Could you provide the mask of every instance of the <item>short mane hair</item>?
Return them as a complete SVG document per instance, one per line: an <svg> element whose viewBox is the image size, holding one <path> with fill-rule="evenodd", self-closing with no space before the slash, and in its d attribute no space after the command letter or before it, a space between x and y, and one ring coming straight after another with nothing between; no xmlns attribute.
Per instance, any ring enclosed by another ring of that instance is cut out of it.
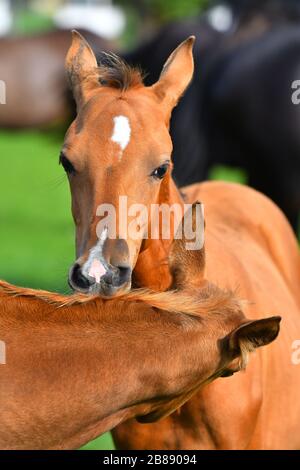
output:
<svg viewBox="0 0 300 470"><path fill-rule="evenodd" d="M195 294L176 291L154 292L147 289L135 289L119 297L117 300L121 301L138 302L143 302L151 307L166 311L199 317L200 316L215 315L225 311L240 311L244 302L238 299L235 292L220 289L215 286L211 286L203 290L201 297L196 291ZM7 282L0 280L0 295L5 295L19 297L21 296L39 299L58 308L65 307L69 307L73 305L86 305L92 302L106 302L97 295L88 295L77 293L70 295L63 295L47 291L28 288L24 288L12 285Z"/></svg>
<svg viewBox="0 0 300 470"><path fill-rule="evenodd" d="M112 53L102 52L97 55L99 82L102 86L110 87L124 91L143 85L143 80L144 76L141 70L137 67L132 67L124 60Z"/></svg>

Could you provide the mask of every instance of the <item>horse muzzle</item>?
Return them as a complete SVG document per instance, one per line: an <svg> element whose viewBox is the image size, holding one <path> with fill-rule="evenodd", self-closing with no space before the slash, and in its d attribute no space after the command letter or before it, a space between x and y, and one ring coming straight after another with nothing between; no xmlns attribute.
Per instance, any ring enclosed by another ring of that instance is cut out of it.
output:
<svg viewBox="0 0 300 470"><path fill-rule="evenodd" d="M114 297L125 293L131 289L131 280L132 270L130 266L108 266L104 273L99 277L95 277L86 273L77 262L70 268L68 281L71 288L76 291L79 292L92 295L99 295L108 298Z"/></svg>
<svg viewBox="0 0 300 470"><path fill-rule="evenodd" d="M71 268L69 272L69 284L72 289L79 292L111 298L112 297L123 294L128 291L131 287L132 267L129 258L129 249L126 241L122 239L112 240L107 239L103 242L97 244L89 250L88 254L79 258Z"/></svg>

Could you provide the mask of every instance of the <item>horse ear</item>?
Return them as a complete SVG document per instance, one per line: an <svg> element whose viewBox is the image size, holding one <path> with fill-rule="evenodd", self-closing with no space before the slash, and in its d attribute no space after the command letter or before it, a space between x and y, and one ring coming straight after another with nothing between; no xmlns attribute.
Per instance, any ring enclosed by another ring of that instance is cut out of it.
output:
<svg viewBox="0 0 300 470"><path fill-rule="evenodd" d="M186 211L175 235L169 254L169 267L172 278L172 288L179 288L183 289L187 285L195 284L199 287L200 283L204 279L205 261L204 232L205 225L204 214L204 206L201 202L196 202Z"/></svg>
<svg viewBox="0 0 300 470"><path fill-rule="evenodd" d="M169 117L172 110L186 89L192 79L194 70L193 49L193 45L195 41L195 36L191 36L183 42L172 52L164 66L159 79L157 83L152 86L152 88L159 99L161 101L165 104L168 117Z"/></svg>
<svg viewBox="0 0 300 470"><path fill-rule="evenodd" d="M274 341L279 334L281 317L277 316L264 319L252 321L244 323L234 330L222 340L223 348L222 348L230 359L240 357L240 368L242 369L246 367L249 353L260 347L264 346Z"/></svg>
<svg viewBox="0 0 300 470"><path fill-rule="evenodd" d="M77 105L77 110L86 101L90 91L99 86L97 71L97 60L88 42L82 37L80 33L73 29L72 34L72 42L67 54L65 63L65 67L70 85Z"/></svg>

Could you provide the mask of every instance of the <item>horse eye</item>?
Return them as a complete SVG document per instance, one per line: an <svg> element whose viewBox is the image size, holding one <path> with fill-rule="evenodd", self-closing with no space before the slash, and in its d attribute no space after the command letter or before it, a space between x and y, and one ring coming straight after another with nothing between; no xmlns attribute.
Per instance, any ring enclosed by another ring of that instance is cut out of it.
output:
<svg viewBox="0 0 300 470"><path fill-rule="evenodd" d="M157 179L161 180L165 175L166 174L169 167L169 164L167 163L164 164L154 170L151 175L152 176Z"/></svg>
<svg viewBox="0 0 300 470"><path fill-rule="evenodd" d="M235 374L233 373L237 372L229 369L226 370L224 370L220 376L221 377L229 377L233 375Z"/></svg>
<svg viewBox="0 0 300 470"><path fill-rule="evenodd" d="M76 172L74 167L70 161L68 160L64 154L61 154L60 157L60 163L63 167L66 173L71 174Z"/></svg>

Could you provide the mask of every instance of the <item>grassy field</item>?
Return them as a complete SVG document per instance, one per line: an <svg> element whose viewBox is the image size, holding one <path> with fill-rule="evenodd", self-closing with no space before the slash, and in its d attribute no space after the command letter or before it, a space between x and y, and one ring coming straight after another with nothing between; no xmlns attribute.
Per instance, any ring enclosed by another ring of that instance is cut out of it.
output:
<svg viewBox="0 0 300 470"><path fill-rule="evenodd" d="M0 202L1 237L0 250L0 268L1 276L12 282L35 287L54 289L62 291L66 291L66 270L73 258L74 247L73 236L73 226L70 214L70 199L67 179L58 163L58 158L61 138L54 134L48 135L35 132L17 133L7 133L0 132L1 171L0 176L1 197Z"/></svg>
<svg viewBox="0 0 300 470"><path fill-rule="evenodd" d="M2 132L0 134L0 150L1 160L0 183L1 192L0 205L0 278L7 280L15 284L64 292L68 292L67 281L67 271L74 258L74 241L73 224L70 213L70 199L68 183L63 171L58 164L58 158L63 136L55 133L25 132ZM234 171L216 167L212 173L212 178L239 181L245 181L245 175L240 170ZM113 449L113 443L109 433L85 446L86 449Z"/></svg>

